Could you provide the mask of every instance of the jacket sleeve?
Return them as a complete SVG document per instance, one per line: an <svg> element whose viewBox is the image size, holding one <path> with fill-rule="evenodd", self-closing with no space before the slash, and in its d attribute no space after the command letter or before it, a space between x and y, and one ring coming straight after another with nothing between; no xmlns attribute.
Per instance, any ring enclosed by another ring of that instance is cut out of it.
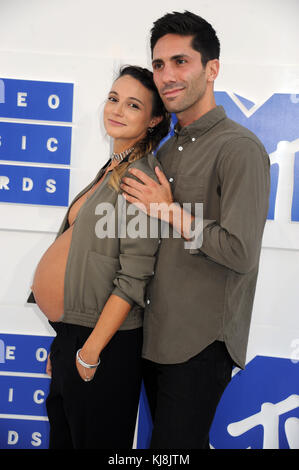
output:
<svg viewBox="0 0 299 470"><path fill-rule="evenodd" d="M218 167L218 176L221 186L220 209L220 221L203 219L203 226L202 245L200 249L190 250L190 254L197 254L208 257L212 260L225 266L239 273L247 273L257 265L259 257L264 227L267 218L270 182L270 165L269 158L262 146L258 145L253 139L242 137L231 141L226 144Z"/></svg>
<svg viewBox="0 0 299 470"><path fill-rule="evenodd" d="M143 307L145 306L145 293L146 287L154 272L156 256L159 247L161 228L158 220L150 217L143 211L127 201L123 196L121 196L122 204L120 203L122 214L118 214L118 220L121 220L119 231L119 255L120 267L113 282L115 287L111 294L117 295L132 305L135 303ZM156 174L150 169L139 167L157 182ZM125 176L133 177L129 174Z"/></svg>

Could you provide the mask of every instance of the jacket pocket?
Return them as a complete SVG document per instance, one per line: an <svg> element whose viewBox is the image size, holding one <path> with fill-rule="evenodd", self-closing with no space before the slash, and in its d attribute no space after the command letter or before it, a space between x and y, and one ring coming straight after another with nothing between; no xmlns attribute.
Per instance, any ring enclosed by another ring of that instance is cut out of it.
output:
<svg viewBox="0 0 299 470"><path fill-rule="evenodd" d="M175 187L174 192L174 196L175 200L181 203L185 203L192 202L194 203L199 202L204 202L204 185L202 177L191 175L177 175Z"/></svg>
<svg viewBox="0 0 299 470"><path fill-rule="evenodd" d="M116 272L120 267L119 259L103 255L93 251L88 251L87 260L84 274L83 303L85 310L94 312L96 310L98 314L100 314L114 287L113 282L116 276Z"/></svg>

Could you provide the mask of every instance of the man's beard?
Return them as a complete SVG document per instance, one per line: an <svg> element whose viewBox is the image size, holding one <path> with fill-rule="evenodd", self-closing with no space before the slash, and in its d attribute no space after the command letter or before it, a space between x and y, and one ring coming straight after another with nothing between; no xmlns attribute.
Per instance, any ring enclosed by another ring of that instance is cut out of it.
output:
<svg viewBox="0 0 299 470"><path fill-rule="evenodd" d="M185 112L201 100L205 93L206 89L206 85L203 81L202 84L199 88L194 86L189 82L188 84L184 83L177 83L173 85L166 85L161 91L161 97L165 107L168 112L178 114ZM176 104L176 98L173 98L173 102L170 97L168 100L162 95L167 91L177 88L183 88L182 93L186 94ZM204 72L201 72L197 79L193 80L193 84L196 83L202 79Z"/></svg>
<svg viewBox="0 0 299 470"><path fill-rule="evenodd" d="M204 91L199 92L201 93L196 94L183 98L181 102L175 103L175 99L174 102L164 102L165 107L169 113L179 114L189 110L191 108L197 103L201 100L204 95Z"/></svg>

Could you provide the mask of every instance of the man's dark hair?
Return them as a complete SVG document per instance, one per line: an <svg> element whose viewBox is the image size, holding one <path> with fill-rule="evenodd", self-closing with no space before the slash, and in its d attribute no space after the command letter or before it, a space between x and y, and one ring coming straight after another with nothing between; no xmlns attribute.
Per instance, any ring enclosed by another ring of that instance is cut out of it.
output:
<svg viewBox="0 0 299 470"><path fill-rule="evenodd" d="M220 43L215 31L211 25L211 24L201 17L186 10L184 13L174 12L165 14L164 16L155 21L152 29L150 42L151 46L151 52L153 55L153 50L158 40L167 34L175 34L183 36L193 36L192 45L193 49L201 53L203 66L205 66L209 60L215 59L219 59L220 51Z"/></svg>

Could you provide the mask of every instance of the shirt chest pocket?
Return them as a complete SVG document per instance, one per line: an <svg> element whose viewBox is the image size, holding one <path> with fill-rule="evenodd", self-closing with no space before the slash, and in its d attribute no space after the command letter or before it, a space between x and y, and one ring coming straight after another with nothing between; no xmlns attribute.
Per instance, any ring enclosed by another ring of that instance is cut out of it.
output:
<svg viewBox="0 0 299 470"><path fill-rule="evenodd" d="M199 176L191 175L177 175L176 180L174 183L174 190L173 192L174 200L180 203L187 203L189 202L194 203L198 202L199 203L204 203L204 185L203 178Z"/></svg>

